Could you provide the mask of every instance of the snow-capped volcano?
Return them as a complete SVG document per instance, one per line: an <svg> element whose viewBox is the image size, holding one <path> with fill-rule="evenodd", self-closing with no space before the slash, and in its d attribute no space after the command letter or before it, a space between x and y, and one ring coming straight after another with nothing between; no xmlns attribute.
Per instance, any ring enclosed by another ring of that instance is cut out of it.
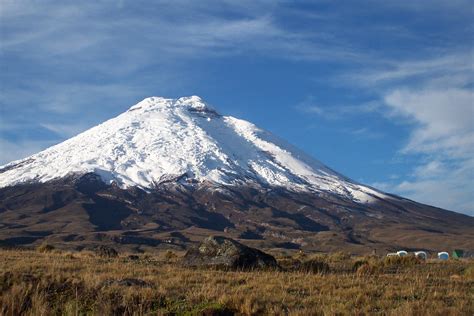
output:
<svg viewBox="0 0 474 316"><path fill-rule="evenodd" d="M372 189L353 182L330 169L319 162L267 132L246 121L229 116L223 116L218 113L197 96L169 99L158 97L150 97L138 103L122 114L57 145L22 160L12 162L0 168L0 188L27 182L45 182L72 174L97 173L105 183L114 182L123 188L135 186L145 189L151 188L165 181L180 179L189 182L209 182L220 185L256 184L273 187L284 187L291 190L328 192L348 197L360 202L368 202L377 197L388 197Z"/></svg>
<svg viewBox="0 0 474 316"><path fill-rule="evenodd" d="M413 248L442 250L448 245L474 250L474 218L424 205L378 191L350 180L267 132L246 121L221 115L197 96L174 99L155 97L145 99L122 114L57 145L24 159L0 167L0 246L37 245L45 241L67 249L79 249L104 243L113 244L128 251L154 250L158 247L184 249L207 234L224 234L232 238L249 239L263 247L327 251L346 250L358 253L367 253L375 248L383 250Z"/></svg>

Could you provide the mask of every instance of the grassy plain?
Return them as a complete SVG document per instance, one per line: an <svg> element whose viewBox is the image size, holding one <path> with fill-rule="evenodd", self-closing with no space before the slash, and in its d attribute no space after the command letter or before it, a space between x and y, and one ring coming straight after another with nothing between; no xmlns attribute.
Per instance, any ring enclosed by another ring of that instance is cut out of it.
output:
<svg viewBox="0 0 474 316"><path fill-rule="evenodd" d="M390 315L474 315L474 262L466 260L450 260L446 262L431 260L420 262L414 259L356 258L342 254L278 256L278 261L285 270L275 271L221 271L186 269L179 266L180 254L166 253L151 255L142 254L135 258L122 254L117 258L101 258L89 252L63 252L47 248L40 251L26 250L0 250L0 315L211 315L369 315L377 314ZM313 271L295 269L299 262L309 261L317 262Z"/></svg>

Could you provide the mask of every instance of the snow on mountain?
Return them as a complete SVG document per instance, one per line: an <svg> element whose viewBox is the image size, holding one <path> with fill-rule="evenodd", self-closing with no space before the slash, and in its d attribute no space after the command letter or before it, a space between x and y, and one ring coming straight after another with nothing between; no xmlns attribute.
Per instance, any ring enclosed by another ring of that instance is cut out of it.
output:
<svg viewBox="0 0 474 316"><path fill-rule="evenodd" d="M150 97L133 106L126 112L61 143L22 160L15 161L0 167L0 188L26 182L44 182L74 174L93 172L101 176L104 181L109 183L114 182L123 187L137 186L147 189L170 179L186 178L189 182L201 182L206 181L220 185L258 184L266 186L285 187L286 189L335 193L363 203L370 202L377 198L389 198L384 194L373 189L356 183L328 168L321 163L267 132L246 121L227 116L222 116L196 96L175 99L167 99L159 97Z"/></svg>

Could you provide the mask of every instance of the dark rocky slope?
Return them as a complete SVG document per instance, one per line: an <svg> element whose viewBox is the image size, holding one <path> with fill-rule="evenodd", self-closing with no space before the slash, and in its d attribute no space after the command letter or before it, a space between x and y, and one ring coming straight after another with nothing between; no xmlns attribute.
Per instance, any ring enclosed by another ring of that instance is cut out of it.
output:
<svg viewBox="0 0 474 316"><path fill-rule="evenodd" d="M24 184L0 189L0 244L4 246L34 246L44 242L50 243L62 248L80 249L101 244L113 244L122 250L141 251L165 248L184 249L213 233L239 239L246 239L246 243L261 248L278 248L323 251L345 250L356 253L368 253L375 249L383 251L401 248L433 251L457 248L474 250L474 218L400 198L379 200L369 204L361 204L333 194L297 193L286 190L260 187L234 187L216 186L210 183L190 184L171 182L159 185L149 192L136 188L122 189L113 185L106 185L93 173L44 183Z"/></svg>

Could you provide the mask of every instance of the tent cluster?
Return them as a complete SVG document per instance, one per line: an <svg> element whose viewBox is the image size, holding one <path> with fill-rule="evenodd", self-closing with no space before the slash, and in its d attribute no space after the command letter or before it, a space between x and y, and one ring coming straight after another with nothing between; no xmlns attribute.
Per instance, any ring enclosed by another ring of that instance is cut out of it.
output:
<svg viewBox="0 0 474 316"><path fill-rule="evenodd" d="M387 256L388 257L396 256L401 257L407 256L408 254L408 252L404 250L400 250L395 253L388 253ZM422 251L418 251L420 252L414 252L415 256L417 256L417 253L425 253ZM426 253L425 254L426 256Z"/></svg>
<svg viewBox="0 0 474 316"><path fill-rule="evenodd" d="M420 259L424 260L428 259L428 254L424 251L417 251L413 252L414 256ZM394 253L389 253L388 252L387 257L397 256L400 257L407 256L408 252L404 250L401 250ZM457 259L459 258L463 258L464 256L464 251L462 250L457 249L452 252L452 257ZM437 253L437 259L444 260L448 260L450 256L448 252L443 251Z"/></svg>
<svg viewBox="0 0 474 316"><path fill-rule="evenodd" d="M403 257L408 255L408 252L404 250L400 250L395 253L389 253L388 252L387 257L393 257L397 256L399 257Z"/></svg>

